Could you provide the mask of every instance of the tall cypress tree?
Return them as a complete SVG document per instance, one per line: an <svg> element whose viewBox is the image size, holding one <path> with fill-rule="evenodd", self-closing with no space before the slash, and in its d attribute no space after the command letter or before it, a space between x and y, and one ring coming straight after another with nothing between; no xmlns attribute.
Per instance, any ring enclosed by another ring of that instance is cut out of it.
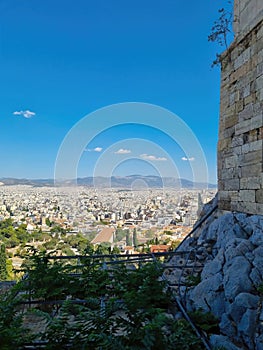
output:
<svg viewBox="0 0 263 350"><path fill-rule="evenodd" d="M138 246L137 232L136 228L134 228L133 233L133 246L136 247Z"/></svg>
<svg viewBox="0 0 263 350"><path fill-rule="evenodd" d="M131 246L132 244L132 240L131 239L129 230L127 228L126 233L126 244L127 246Z"/></svg>
<svg viewBox="0 0 263 350"><path fill-rule="evenodd" d="M6 248L4 244L3 243L0 247L0 281L4 281L7 280L8 276L7 267L7 263Z"/></svg>

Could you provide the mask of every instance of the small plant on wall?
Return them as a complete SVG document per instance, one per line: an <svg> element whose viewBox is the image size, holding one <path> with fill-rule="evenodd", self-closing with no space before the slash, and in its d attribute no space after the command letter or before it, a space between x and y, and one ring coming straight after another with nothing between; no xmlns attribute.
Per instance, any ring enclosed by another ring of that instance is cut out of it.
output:
<svg viewBox="0 0 263 350"><path fill-rule="evenodd" d="M210 35L208 37L208 41L217 43L223 50L227 49L229 45L229 37L231 36L232 32L232 28L233 14L232 10L233 6L233 2L231 1L227 1L227 7L231 9L229 10L225 8L220 8L218 11L219 16L212 26ZM216 66L221 64L221 55L220 53L216 53L216 57L213 61L212 63L212 67Z"/></svg>

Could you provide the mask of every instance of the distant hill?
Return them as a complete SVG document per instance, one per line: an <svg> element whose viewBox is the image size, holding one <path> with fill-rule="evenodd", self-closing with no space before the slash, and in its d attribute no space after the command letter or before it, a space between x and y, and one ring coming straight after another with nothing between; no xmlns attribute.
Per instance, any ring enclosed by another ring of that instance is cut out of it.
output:
<svg viewBox="0 0 263 350"><path fill-rule="evenodd" d="M144 187L153 188L173 188L202 189L207 188L214 189L218 186L214 184L199 183L195 183L189 180L183 179L178 179L171 177L167 177L163 178L158 176L148 175L150 176L134 175L128 176L113 176L109 178L105 177L91 177L77 178L77 184L81 186L95 187L104 188L110 187L115 188L146 188ZM54 179L28 179L6 178L0 179L0 183L4 185L27 185L35 187L42 187L46 186L53 187L54 185ZM65 180L60 183L61 186L70 186L75 184L76 182L75 180Z"/></svg>

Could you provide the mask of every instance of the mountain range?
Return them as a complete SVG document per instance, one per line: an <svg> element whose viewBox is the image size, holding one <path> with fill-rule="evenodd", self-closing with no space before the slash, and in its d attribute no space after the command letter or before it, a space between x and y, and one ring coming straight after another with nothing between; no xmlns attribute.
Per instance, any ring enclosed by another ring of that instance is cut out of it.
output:
<svg viewBox="0 0 263 350"><path fill-rule="evenodd" d="M90 177L78 178L75 180L65 180L58 183L54 184L54 179L32 179L4 178L0 178L0 184L9 186L14 185L27 185L35 187L42 187L46 186L51 187L59 185L60 186L71 186L77 184L81 186L105 188L127 188L131 189L150 188L172 188L203 189L208 188L213 189L217 188L217 184L210 184L198 182L193 182L189 180L185 179L181 179L170 177L162 177L150 175L146 176L140 175L130 175L128 176L121 176L101 177Z"/></svg>

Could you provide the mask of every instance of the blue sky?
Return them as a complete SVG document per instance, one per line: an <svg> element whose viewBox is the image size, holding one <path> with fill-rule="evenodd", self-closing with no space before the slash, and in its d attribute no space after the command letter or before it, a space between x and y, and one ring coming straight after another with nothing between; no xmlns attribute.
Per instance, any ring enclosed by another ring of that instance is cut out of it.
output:
<svg viewBox="0 0 263 350"><path fill-rule="evenodd" d="M218 68L211 69L211 62L219 48L207 41L211 26L217 17L217 9L225 5L225 0L132 0L74 0L0 0L0 124L0 177L52 178L58 150L65 136L81 118L98 109L109 105L126 102L142 102L157 105L167 109L179 116L192 130L198 139L207 160L210 182L216 182L216 149L218 129L220 72ZM96 162L109 147L123 140L119 149L125 150L125 140L136 137L156 144L174 160L181 177L191 178L189 163L196 160L186 157L183 150L160 133L147 126L125 126L113 127L94 137L81 156L77 176L93 175ZM121 161L117 168L112 169L112 174L121 176L135 173L157 174L152 165L164 162L162 152L155 147L134 155L131 142L129 148L131 158ZM115 149L114 156L125 154ZM107 161L111 161L108 154Z"/></svg>

